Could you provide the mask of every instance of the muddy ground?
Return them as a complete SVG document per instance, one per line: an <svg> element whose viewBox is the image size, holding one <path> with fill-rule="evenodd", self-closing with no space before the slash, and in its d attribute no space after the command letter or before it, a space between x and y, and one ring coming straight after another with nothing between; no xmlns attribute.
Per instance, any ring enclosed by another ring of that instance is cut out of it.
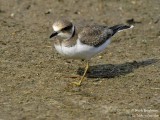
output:
<svg viewBox="0 0 160 120"><path fill-rule="evenodd" d="M98 0L83 1L77 0L21 0L0 0L0 120L30 120L32 119L43 120L47 119L52 120L95 120L118 119L159 119L160 111L160 13L160 0ZM81 87L70 86L69 82L78 81L84 69L84 62L79 60L67 60L57 53L51 46L51 42L48 37L52 32L51 26L56 19L61 17L69 19L75 22L82 21L86 21L109 25L110 26L121 23L132 24L135 26L132 30L128 30L120 33L113 37L112 42L108 48L102 53L94 57L90 62L91 67L86 80Z"/></svg>

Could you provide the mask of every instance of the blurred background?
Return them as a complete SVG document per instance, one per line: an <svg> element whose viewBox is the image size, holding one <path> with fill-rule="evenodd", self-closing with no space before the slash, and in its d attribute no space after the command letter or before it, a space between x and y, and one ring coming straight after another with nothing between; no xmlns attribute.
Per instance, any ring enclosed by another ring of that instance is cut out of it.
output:
<svg viewBox="0 0 160 120"><path fill-rule="evenodd" d="M77 120L100 119L114 119L122 117L123 119L134 118L146 118L159 119L160 97L160 86L159 82L160 74L160 18L160 0L88 0L90 1L75 0L0 0L0 119L4 120L53 119ZM108 48L102 53L93 58L91 64L91 70L85 83L80 87L73 87L68 84L79 79L79 75L83 70L83 62L76 60L67 60L59 55L52 47L52 43L49 41L49 37L52 32L52 25L54 21L61 18L69 19L74 22L83 21L98 23L110 26L123 23L136 26L132 30L128 30L120 33L113 37L112 42Z"/></svg>

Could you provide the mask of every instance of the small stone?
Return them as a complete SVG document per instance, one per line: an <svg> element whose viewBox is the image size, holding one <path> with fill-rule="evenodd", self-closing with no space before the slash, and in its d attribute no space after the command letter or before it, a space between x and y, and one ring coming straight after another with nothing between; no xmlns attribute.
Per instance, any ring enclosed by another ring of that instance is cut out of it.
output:
<svg viewBox="0 0 160 120"><path fill-rule="evenodd" d="M12 12L10 16L13 17L16 15L13 13Z"/></svg>

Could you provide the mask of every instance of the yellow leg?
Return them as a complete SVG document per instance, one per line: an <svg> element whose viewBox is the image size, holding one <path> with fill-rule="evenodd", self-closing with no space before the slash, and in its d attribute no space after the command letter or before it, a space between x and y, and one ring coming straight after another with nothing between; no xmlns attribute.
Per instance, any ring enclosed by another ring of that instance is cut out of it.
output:
<svg viewBox="0 0 160 120"><path fill-rule="evenodd" d="M78 86L80 86L82 82L83 80L84 82L84 78L86 74L89 67L89 62L88 60L85 68L85 70L82 77L81 78L79 82L74 82L72 83Z"/></svg>

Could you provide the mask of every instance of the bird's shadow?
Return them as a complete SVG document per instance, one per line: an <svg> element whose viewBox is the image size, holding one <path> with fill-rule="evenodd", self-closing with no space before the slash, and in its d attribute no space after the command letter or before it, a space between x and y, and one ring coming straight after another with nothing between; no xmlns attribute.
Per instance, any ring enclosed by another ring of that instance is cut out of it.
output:
<svg viewBox="0 0 160 120"><path fill-rule="evenodd" d="M140 67L144 67L155 63L159 61L160 61L159 59L149 59L142 61L138 61L128 62L121 64L106 64L98 65L90 66L90 68L88 72L87 73L86 77L91 78L113 78L119 76L128 74L133 72L134 70L139 68ZM79 68L77 71L77 72L79 75L83 75L84 69L85 68Z"/></svg>

